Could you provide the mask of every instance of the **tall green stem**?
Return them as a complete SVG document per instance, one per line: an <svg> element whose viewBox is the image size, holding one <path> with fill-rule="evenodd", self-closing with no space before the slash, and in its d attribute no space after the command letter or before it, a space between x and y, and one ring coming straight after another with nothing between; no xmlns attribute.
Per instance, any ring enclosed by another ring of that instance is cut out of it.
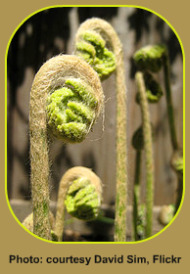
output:
<svg viewBox="0 0 190 274"><path fill-rule="evenodd" d="M174 154L179 150L179 146L178 146L176 130L175 126L175 122L173 106L172 94L171 90L170 73L170 66L168 52L167 50L166 53L163 59L164 69L164 75L166 94L167 107L169 123L170 131L170 136ZM183 179L180 179L182 178L178 176L178 183L177 196L175 210L176 213L180 205L183 191Z"/></svg>
<svg viewBox="0 0 190 274"><path fill-rule="evenodd" d="M170 69L168 52L166 50L166 53L163 58L164 72L164 77L166 93L167 108L168 114L169 123L170 131L170 135L173 148L174 151L178 150L177 136L176 134L175 123L173 106L171 90L170 73Z"/></svg>
<svg viewBox="0 0 190 274"><path fill-rule="evenodd" d="M154 179L153 175L154 169L153 159L152 142L152 138L150 121L150 117L148 109L148 104L146 94L145 86L143 78L143 74L141 72L137 72L136 75L136 80L140 98L140 102L142 117L143 131L144 139L144 143L146 159L146 226L145 231L146 237L150 237L152 233L152 228L153 208L153 197Z"/></svg>
<svg viewBox="0 0 190 274"><path fill-rule="evenodd" d="M138 210L139 206L140 186L140 177L141 171L140 173L141 167L141 150L137 150L136 153L136 158L135 171L135 175L134 192L133 209L133 219L134 237L135 241L139 240L138 239L138 220L139 212Z"/></svg>

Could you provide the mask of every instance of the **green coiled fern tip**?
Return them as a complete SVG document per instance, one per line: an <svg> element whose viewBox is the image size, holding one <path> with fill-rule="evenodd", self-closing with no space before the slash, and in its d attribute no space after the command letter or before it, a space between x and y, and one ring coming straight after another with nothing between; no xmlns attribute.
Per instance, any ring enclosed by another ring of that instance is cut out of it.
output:
<svg viewBox="0 0 190 274"><path fill-rule="evenodd" d="M70 214L74 217L84 220L91 220L95 219L98 215L101 202L101 201L95 187L90 181L89 179L84 177L80 177L72 182L72 183L68 190L65 202L66 208L69 214Z"/></svg>
<svg viewBox="0 0 190 274"><path fill-rule="evenodd" d="M152 72L157 72L162 68L163 62L163 57L164 57L166 53L166 49L165 45L150 45L146 46L137 51L134 55L134 59L135 63L139 69L143 71L148 70Z"/></svg>
<svg viewBox="0 0 190 274"><path fill-rule="evenodd" d="M106 43L105 41L100 34L96 32L91 30L91 31L86 30L80 34L79 39L76 44L76 49L75 51L76 55L80 56L81 57L92 66L102 80L107 78L116 68L116 62L114 53L106 47Z"/></svg>
<svg viewBox="0 0 190 274"><path fill-rule="evenodd" d="M71 78L66 80L64 86L61 88L56 90L47 97L47 105L46 107L48 124L52 131L54 136L66 142L68 141L74 143L83 141L89 131L91 126L94 122L95 117L95 113L97 106L97 101L90 87L85 82L80 79Z"/></svg>

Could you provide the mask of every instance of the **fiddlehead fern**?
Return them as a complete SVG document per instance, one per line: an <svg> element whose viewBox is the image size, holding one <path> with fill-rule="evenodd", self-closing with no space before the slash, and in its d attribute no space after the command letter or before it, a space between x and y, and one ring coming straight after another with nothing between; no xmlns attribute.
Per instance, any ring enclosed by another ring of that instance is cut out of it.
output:
<svg viewBox="0 0 190 274"><path fill-rule="evenodd" d="M183 182L183 160L182 153L181 151L178 151L174 152L174 153L172 157L171 164L174 170L177 174L180 180L181 179Z"/></svg>
<svg viewBox="0 0 190 274"><path fill-rule="evenodd" d="M172 205L166 205L162 206L162 207L159 214L158 219L161 224L165 226L166 225L170 223L174 216L175 212L175 206L171 204Z"/></svg>
<svg viewBox="0 0 190 274"><path fill-rule="evenodd" d="M159 102L159 101L163 94L161 86L159 84L149 72L144 72L143 74L146 90L147 99L149 103L155 103ZM139 93L137 93L136 100L138 104L139 102Z"/></svg>
<svg viewBox="0 0 190 274"><path fill-rule="evenodd" d="M52 129L53 135L63 139L64 142L81 142L89 131L96 118L100 114L104 97L99 79L97 75L94 71L87 63L75 56L59 55L47 61L40 69L36 75L32 86L30 98L30 149L31 171L32 197L33 203L34 233L40 237L51 240L49 216L49 172L48 137Z"/></svg>
<svg viewBox="0 0 190 274"><path fill-rule="evenodd" d="M85 220L91 220L95 219L98 215L101 203L102 197L102 185L101 181L98 176L88 168L83 167L75 167L68 170L63 176L60 182L58 197L55 229L55 233L58 237L58 241L62 241L63 234L64 228L64 211L65 205L68 212L73 216L80 219Z"/></svg>
<svg viewBox="0 0 190 274"><path fill-rule="evenodd" d="M163 65L163 59L166 52L166 47L163 45L149 45L147 46L146 46L137 51L134 56L134 60L139 69L139 70L146 71L158 72L162 67Z"/></svg>
<svg viewBox="0 0 190 274"><path fill-rule="evenodd" d="M47 114L48 124L51 128L53 133L56 137L61 139L66 142L81 142L86 136L93 123L95 118L98 101L93 94L92 88L80 79L70 78L71 79L66 79L63 87L54 91L53 93L48 96L47 101L47 108L46 106Z"/></svg>
<svg viewBox="0 0 190 274"><path fill-rule="evenodd" d="M170 137L173 150L175 155L180 153L179 145L177 139L177 135L175 125L175 119L174 114L172 94L170 76L170 69L169 54L167 48L163 45L151 45L145 47L141 49L135 54L134 58L136 65L137 63L138 68L144 71L148 71L157 72L163 67L164 75L164 79L166 95L166 99L168 116L170 132ZM178 177L178 189L177 191L178 195L176 203L176 212L181 202L183 188L183 176L179 176ZM174 162L172 158L172 165L178 176L180 172L176 171ZM181 174L183 173L183 164L180 164ZM184 162L183 161L181 156L180 163ZM174 158L176 157L171 157Z"/></svg>
<svg viewBox="0 0 190 274"><path fill-rule="evenodd" d="M126 93L125 74L123 52L122 45L115 31L110 24L103 20L96 18L92 18L83 23L78 30L76 37L76 48L74 52L88 62L97 72L102 80L107 78L115 69L117 110L116 119L116 190L115 227L114 240L120 242L126 241L126 212L127 190L127 166L126 137L126 115L127 111L126 104Z"/></svg>
<svg viewBox="0 0 190 274"><path fill-rule="evenodd" d="M106 42L100 34L93 30L85 30L80 32L77 38L76 47L75 53L89 63L94 69L102 80L108 77L114 70L115 72L116 65L115 56L113 52L109 50L106 46Z"/></svg>
<svg viewBox="0 0 190 274"><path fill-rule="evenodd" d="M140 70L145 71L157 72L163 68L164 68L164 75L165 85L167 104L169 122L171 139L172 145L174 150L178 149L177 139L176 134L174 117L173 108L172 96L171 91L170 74L170 70L168 52L166 46L162 45L149 45L142 48L136 52L134 56L134 60L137 66Z"/></svg>

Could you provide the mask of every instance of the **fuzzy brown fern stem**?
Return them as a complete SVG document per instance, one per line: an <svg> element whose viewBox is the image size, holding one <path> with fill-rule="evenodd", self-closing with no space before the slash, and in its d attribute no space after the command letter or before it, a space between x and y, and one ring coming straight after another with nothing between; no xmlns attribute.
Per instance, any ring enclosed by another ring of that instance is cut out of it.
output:
<svg viewBox="0 0 190 274"><path fill-rule="evenodd" d="M115 31L110 24L103 20L95 17L84 22L80 27L77 33L76 40L76 48L75 52L89 63L98 73L101 79L106 79L115 69L116 81L116 98L117 102L116 121L116 194L115 217L115 226L114 241L121 242L126 241L126 213L127 191L127 158L126 139L127 141L126 132L126 90L125 75L123 51L122 45Z"/></svg>
<svg viewBox="0 0 190 274"><path fill-rule="evenodd" d="M47 61L40 69L36 75L32 87L30 97L30 115L29 119L30 125L30 149L31 171L32 196L33 204L33 232L40 237L51 240L49 213L49 145L48 135L53 133L53 136L63 140L64 143L71 142L71 143L80 142L85 138L94 122L101 110L104 96L102 91L101 84L97 75L91 67L85 62L75 56L63 55L59 55Z"/></svg>
<svg viewBox="0 0 190 274"><path fill-rule="evenodd" d="M148 109L148 104L147 100L145 84L144 82L143 75L141 72L137 72L136 75L136 80L139 93L141 110L142 118L143 132L144 140L144 144L146 159L146 230L145 228L146 237L150 237L152 233L152 228L153 206L153 199L154 179L154 175L153 177L154 171L153 157L152 144L152 137L151 128L150 117Z"/></svg>

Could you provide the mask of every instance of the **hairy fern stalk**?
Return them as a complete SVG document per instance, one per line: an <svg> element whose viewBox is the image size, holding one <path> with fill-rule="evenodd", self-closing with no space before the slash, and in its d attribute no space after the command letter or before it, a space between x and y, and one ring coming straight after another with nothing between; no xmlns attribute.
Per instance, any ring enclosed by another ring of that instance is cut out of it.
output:
<svg viewBox="0 0 190 274"><path fill-rule="evenodd" d="M30 97L30 115L29 119L30 125L30 149L31 171L32 196L33 206L33 233L40 237L51 241L51 228L49 218L49 149L50 135L62 139L64 143L70 142L71 143L79 142L83 141L100 113L102 109L104 98L99 78L92 68L86 62L75 56L63 55L59 55L47 61L40 69L36 75L32 87Z"/></svg>

